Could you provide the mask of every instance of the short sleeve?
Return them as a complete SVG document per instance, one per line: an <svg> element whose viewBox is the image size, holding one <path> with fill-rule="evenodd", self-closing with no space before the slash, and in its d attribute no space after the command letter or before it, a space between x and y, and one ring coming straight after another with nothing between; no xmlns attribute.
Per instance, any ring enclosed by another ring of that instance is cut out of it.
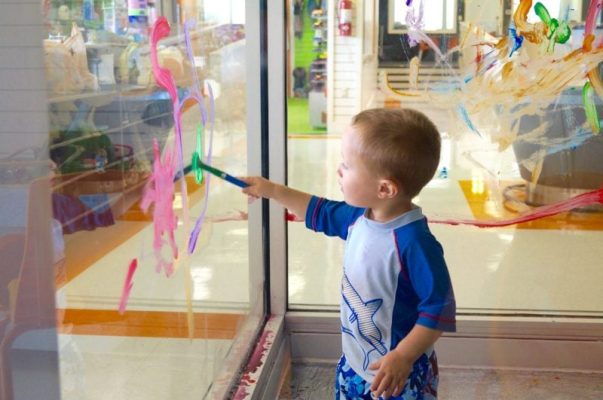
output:
<svg viewBox="0 0 603 400"><path fill-rule="evenodd" d="M306 212L305 221L306 227L317 232L322 232L329 236L337 236L343 239L347 239L348 230L349 226L355 222L355 220L363 214L364 209L350 206L344 202L329 200L314 196L311 199Z"/></svg>
<svg viewBox="0 0 603 400"><path fill-rule="evenodd" d="M424 233L422 238L410 242L404 253L404 264L409 278L419 300L417 324L433 329L451 332L456 331L456 304L450 277L443 254L443 250L439 242L429 233Z"/></svg>

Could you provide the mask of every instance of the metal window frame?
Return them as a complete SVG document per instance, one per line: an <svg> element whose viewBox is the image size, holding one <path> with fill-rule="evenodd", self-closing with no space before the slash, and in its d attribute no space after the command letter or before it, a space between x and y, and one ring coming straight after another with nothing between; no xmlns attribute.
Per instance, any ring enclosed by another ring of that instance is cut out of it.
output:
<svg viewBox="0 0 603 400"><path fill-rule="evenodd" d="M286 120L285 37L285 2L271 2L268 8L268 0L259 0L252 5L248 2L246 33L248 60L254 60L248 71L247 92L249 141L258 140L261 144L261 153L267 154L267 158L258 156L252 146L248 147L248 171L250 175L261 175L281 184L286 184ZM289 341L285 331L285 317L287 301L286 232L285 209L276 203L265 200L249 207L249 241L250 255L256 262L264 262L265 281L260 289L258 280L255 290L264 290L266 295L265 302L268 314L266 322L258 334L255 348L249 350L253 365L244 368L242 381L229 392L220 392L216 398L230 398L234 393L247 399L277 398L285 371L289 365ZM245 380L245 376L252 377L253 384ZM262 96L261 102L257 103L257 92ZM252 227L261 227L261 231L252 231ZM261 246L257 246L258 237L262 237ZM251 212L255 206L256 212Z"/></svg>

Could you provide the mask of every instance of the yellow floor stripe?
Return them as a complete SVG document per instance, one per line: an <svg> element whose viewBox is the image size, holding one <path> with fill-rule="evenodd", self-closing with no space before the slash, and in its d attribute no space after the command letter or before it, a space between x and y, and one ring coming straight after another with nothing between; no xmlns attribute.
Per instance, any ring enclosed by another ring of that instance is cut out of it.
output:
<svg viewBox="0 0 603 400"><path fill-rule="evenodd" d="M57 309L58 331L63 334L135 337L176 338L188 339L187 312L133 311L126 311L122 316L115 310L71 309ZM211 313L195 313L193 339L232 339L247 316L243 314Z"/></svg>

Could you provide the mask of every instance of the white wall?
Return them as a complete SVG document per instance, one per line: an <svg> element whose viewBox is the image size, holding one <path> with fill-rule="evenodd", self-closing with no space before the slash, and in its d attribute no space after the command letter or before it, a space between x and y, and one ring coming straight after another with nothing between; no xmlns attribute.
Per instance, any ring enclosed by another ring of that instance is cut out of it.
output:
<svg viewBox="0 0 603 400"><path fill-rule="evenodd" d="M378 71L378 25L379 7L378 0L364 0L364 15L362 19L362 59L360 81L362 85L361 88L360 109L364 109L374 107L373 101L378 89L377 81Z"/></svg>
<svg viewBox="0 0 603 400"><path fill-rule="evenodd" d="M377 33L376 29L365 29L369 27L376 27L378 17L377 0L353 0L352 32L351 36L343 37L338 34L337 23L337 0L329 0L328 7L328 32L327 85L327 112L328 116L327 129L329 133L339 133L349 124L351 117L366 107L377 89L377 41L373 36ZM365 2L375 3L374 16L365 15ZM370 55L364 54L365 47L371 40L374 44L374 49ZM364 19L371 19L370 23Z"/></svg>
<svg viewBox="0 0 603 400"><path fill-rule="evenodd" d="M28 269L20 279L18 284L28 281L27 293L31 307L27 310L31 315L44 320L40 325L44 327L53 316L43 315L42 303L50 308L54 308L54 272L52 268L52 247L50 239L50 197L48 185L44 184L34 197L28 194L29 186L5 177L11 175L7 171L34 164L5 160L8 156L21 149L36 148L43 165L48 165L48 123L47 98L42 41L45 34L42 18L42 0L0 0L0 188L0 194L18 191L22 192L20 205L14 202L2 202L2 213L13 213L12 218L18 218L22 221L9 221L5 214L0 216L0 233L14 232L15 225L22 228L26 227L27 242ZM11 366L7 369L16 399L26 399L43 398L51 400L60 399L57 357L57 338L55 329L29 330L19 335L15 342L6 342ZM34 346L43 342L49 344L50 348L37 350ZM23 209L32 200L33 207L27 207L27 212L17 213L17 209ZM45 169L38 169L36 175L46 175ZM25 152L20 157L32 157L32 152ZM8 385L1 385L0 390L10 390ZM37 302L31 299L37 295ZM8 285L4 280L0 285ZM24 347L28 351L18 351ZM24 290L24 285L18 288Z"/></svg>
<svg viewBox="0 0 603 400"><path fill-rule="evenodd" d="M45 31L41 20L41 0L0 0L0 74L0 160L20 149L30 147L47 148L48 130L47 96L44 70L42 41Z"/></svg>

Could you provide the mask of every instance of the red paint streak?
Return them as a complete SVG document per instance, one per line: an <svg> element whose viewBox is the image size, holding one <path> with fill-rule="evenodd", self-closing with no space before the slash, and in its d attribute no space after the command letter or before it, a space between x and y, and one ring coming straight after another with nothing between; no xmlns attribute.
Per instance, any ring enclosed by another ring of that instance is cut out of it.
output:
<svg viewBox="0 0 603 400"><path fill-rule="evenodd" d="M287 209L286 214L286 221L293 222L300 222L304 220L300 218L299 218L294 214L290 212Z"/></svg>
<svg viewBox="0 0 603 400"><path fill-rule="evenodd" d="M238 387L232 398L234 400L241 400L246 398L249 394L247 389L258 381L253 376L264 363L267 352L272 344L272 338L274 333L266 329L262 334L258 341L245 369Z"/></svg>
<svg viewBox="0 0 603 400"><path fill-rule="evenodd" d="M481 228L496 227L502 227L531 221L570 211L576 208L583 207L595 204L603 204L603 188L597 190L581 194L570 199L560 202L545 206L539 207L518 217L506 220L486 221L463 219L446 219L428 218L430 223L434 223L454 225L473 225ZM288 221L299 222L304 221L300 219L288 219Z"/></svg>
<svg viewBox="0 0 603 400"><path fill-rule="evenodd" d="M549 205L539 207L518 217L506 220L490 221L485 221L458 219L428 219L433 223L437 223L453 225L473 225L481 228L496 227L502 227L525 222L531 221L569 211L576 208L583 207L595 204L603 204L603 188L597 190L581 194L570 199Z"/></svg>
<svg viewBox="0 0 603 400"><path fill-rule="evenodd" d="M262 365L265 354L270 344L266 342L268 342L268 335L272 333L272 332L265 331L261 336L255 348L253 353L250 358L246 369L246 373L255 373L260 366Z"/></svg>
<svg viewBox="0 0 603 400"><path fill-rule="evenodd" d="M249 394L244 386L244 385L248 385L246 383L242 382L241 382L239 387L237 391L232 398L234 400L241 400L246 398Z"/></svg>

